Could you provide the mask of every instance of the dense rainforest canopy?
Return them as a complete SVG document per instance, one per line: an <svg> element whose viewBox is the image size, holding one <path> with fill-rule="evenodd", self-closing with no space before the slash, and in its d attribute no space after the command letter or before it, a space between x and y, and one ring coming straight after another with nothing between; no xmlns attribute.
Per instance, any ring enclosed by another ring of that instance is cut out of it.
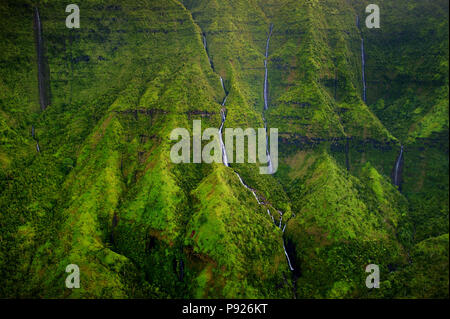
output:
<svg viewBox="0 0 450 319"><path fill-rule="evenodd" d="M80 28L66 28L66 0L1 0L0 13L0 298L449 298L449 159L448 155L449 105L449 0L376 0L380 10L380 28L365 27L366 6L374 1L354 0L79 0ZM178 126L192 130L192 121L200 119L203 127L244 128L279 128L278 169L275 174L259 175L259 164L174 164L170 158L170 132ZM66 266L78 264L81 278L80 289L66 289ZM368 264L379 265L380 289L368 289L365 284Z"/></svg>

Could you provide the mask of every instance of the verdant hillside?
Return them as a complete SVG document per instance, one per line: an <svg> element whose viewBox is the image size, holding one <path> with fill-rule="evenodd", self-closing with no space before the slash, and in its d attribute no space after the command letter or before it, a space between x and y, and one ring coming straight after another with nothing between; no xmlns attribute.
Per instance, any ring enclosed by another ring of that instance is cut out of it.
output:
<svg viewBox="0 0 450 319"><path fill-rule="evenodd" d="M365 29L365 1L241 0L226 1L210 0L87 0L80 3L81 29L65 28L65 1L3 1L0 5L0 261L0 297L9 298L448 298L448 1L380 1L381 29ZM259 174L264 163L174 164L170 158L172 129L185 128L193 135L193 120L201 120L202 127L231 128L279 128L278 170L272 175ZM369 290L365 285L367 264L380 265L381 289ZM78 264L81 274L81 289L65 288L66 265ZM367 100L363 92L363 69ZM48 105L42 109L42 94ZM362 40L365 60L362 67Z"/></svg>

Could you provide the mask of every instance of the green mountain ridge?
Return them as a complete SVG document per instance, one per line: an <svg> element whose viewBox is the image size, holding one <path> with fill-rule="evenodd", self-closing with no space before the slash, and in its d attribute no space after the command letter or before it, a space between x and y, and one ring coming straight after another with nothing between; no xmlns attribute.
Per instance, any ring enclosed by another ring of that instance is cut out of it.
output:
<svg viewBox="0 0 450 319"><path fill-rule="evenodd" d="M136 1L87 0L80 3L81 29L69 29L64 26L66 2L21 0L0 3L0 185L0 296L4 298L448 298L448 1L381 1L381 29L363 28L367 1L235 0L156 0ZM273 175L259 175L261 164L175 164L170 160L171 130L185 127L191 135L193 120L202 120L202 128L221 126L221 109L226 109L224 128L264 128L279 128L279 170ZM41 17L45 58L47 62L50 103L44 111L40 111L34 14L36 6ZM65 288L66 265L78 264L81 275L80 289ZM380 289L366 289L366 265L379 264L381 276ZM264 61L269 25L273 25L268 54L268 110L264 110ZM366 57L367 103L362 100L361 36L365 42ZM405 150L399 162L400 188L392 184L401 144Z"/></svg>

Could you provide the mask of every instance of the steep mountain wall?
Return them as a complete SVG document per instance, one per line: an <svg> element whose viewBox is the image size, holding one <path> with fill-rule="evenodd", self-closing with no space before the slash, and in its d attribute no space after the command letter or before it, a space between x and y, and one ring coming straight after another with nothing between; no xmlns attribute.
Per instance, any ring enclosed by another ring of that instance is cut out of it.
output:
<svg viewBox="0 0 450 319"><path fill-rule="evenodd" d="M365 2L334 0L321 1L279 0L219 1L215 0L85 1L81 6L81 29L67 29L64 24L64 4L58 0L37 2L6 1L0 4L0 149L0 276L5 279L0 288L1 297L123 298L128 297L172 298L351 298L448 297L448 187L448 1L381 1L381 30L364 28ZM259 175L260 164L175 164L170 160L171 130L184 127L192 134L193 120L202 120L202 127L220 127L226 113L222 128L279 128L279 169L274 175ZM52 103L41 112L37 55L34 33L37 6L39 10ZM365 286L366 264L380 264L383 289L369 292ZM82 288L74 290L64 288L65 267L72 263L80 265ZM363 96L361 37L364 41L367 102ZM399 188L391 181L397 166L400 171ZM42 152L36 152L36 140Z"/></svg>

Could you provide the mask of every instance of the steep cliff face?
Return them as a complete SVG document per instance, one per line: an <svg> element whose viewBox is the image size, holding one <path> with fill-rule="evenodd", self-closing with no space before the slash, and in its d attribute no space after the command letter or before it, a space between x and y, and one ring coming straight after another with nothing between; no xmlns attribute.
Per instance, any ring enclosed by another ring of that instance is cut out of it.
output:
<svg viewBox="0 0 450 319"><path fill-rule="evenodd" d="M6 281L0 288L1 297L97 297L302 298L447 297L444 287L448 279L448 209L448 69L448 15L445 1L380 2L382 29L364 29L365 3L340 0L314 1L283 0L211 1L196 0L108 1L91 0L81 6L82 28L66 29L61 18L64 8L58 0L39 3L39 17L45 50L48 90L40 90L42 67L33 32L37 25L35 3L10 1L0 4L0 47L4 53L0 66L0 241L0 274ZM279 169L274 175L261 175L258 168L263 164L175 164L170 160L171 130L184 127L192 134L192 121L200 119L204 128L279 128ZM369 293L365 285L365 265L372 263L380 265L385 289ZM72 263L80 265L82 286L79 290L64 289L65 267ZM362 79L361 37L364 41L365 83ZM426 276L421 273L432 261L434 265ZM36 139L43 152L36 154Z"/></svg>
<svg viewBox="0 0 450 319"><path fill-rule="evenodd" d="M379 4L389 13L385 15L382 28L373 32L367 30L363 32L367 39L368 91L368 105L377 114L384 124L404 145L401 166L401 181L402 191L411 203L412 222L414 226L414 239L419 242L431 235L438 236L448 232L448 179L437 177L448 175L448 24L448 1L419 1L395 3L385 0ZM357 7L362 11L362 4ZM393 164L392 172L396 171Z"/></svg>

